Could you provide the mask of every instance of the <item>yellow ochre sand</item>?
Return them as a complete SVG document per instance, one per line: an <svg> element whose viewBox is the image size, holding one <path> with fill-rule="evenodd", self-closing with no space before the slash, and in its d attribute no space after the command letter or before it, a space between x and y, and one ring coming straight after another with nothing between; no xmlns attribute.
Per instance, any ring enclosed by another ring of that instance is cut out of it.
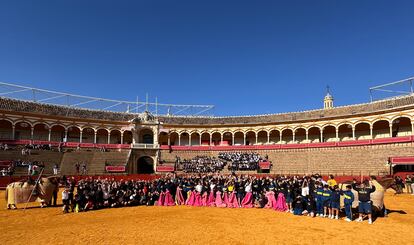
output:
<svg viewBox="0 0 414 245"><path fill-rule="evenodd" d="M37 203L31 203L28 207L34 207L23 211L24 204L19 204L20 210L5 210L4 191L0 191L0 244L176 244L325 244L398 244L403 245L414 244L414 196L405 194L396 196L392 193L386 193L385 203L389 209L407 213L397 212L390 213L388 218L380 218L372 225L368 225L366 220L362 223L353 222L349 223L342 220L332 220L324 218L314 218L295 216L291 214L262 209L238 209L197 207L146 207L142 206L100 210L83 213L62 214L62 209L58 207L39 209Z"/></svg>

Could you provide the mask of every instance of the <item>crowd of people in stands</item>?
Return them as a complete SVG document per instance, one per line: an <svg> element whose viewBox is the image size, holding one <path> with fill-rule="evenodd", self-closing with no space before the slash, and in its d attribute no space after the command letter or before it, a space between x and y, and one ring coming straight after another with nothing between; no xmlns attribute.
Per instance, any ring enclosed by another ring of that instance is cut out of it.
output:
<svg viewBox="0 0 414 245"><path fill-rule="evenodd" d="M256 153L238 152L221 152L218 156L219 158L230 162L229 166L228 164L228 169L231 171L245 171L243 170L252 171L257 170L259 167L259 162L263 160L261 156L260 155Z"/></svg>
<svg viewBox="0 0 414 245"><path fill-rule="evenodd" d="M88 169L87 165L88 165L87 163L83 161L84 162L76 162L74 166L75 167L76 175L87 175L88 173Z"/></svg>
<svg viewBox="0 0 414 245"><path fill-rule="evenodd" d="M41 144L27 144L22 147L21 152L22 155L31 155L31 150L52 150L52 146L49 144L39 145Z"/></svg>
<svg viewBox="0 0 414 245"><path fill-rule="evenodd" d="M0 150L4 150L5 151L10 149L8 145L9 144L4 143L0 143Z"/></svg>
<svg viewBox="0 0 414 245"><path fill-rule="evenodd" d="M5 176L9 176L13 175L14 171L14 167L11 163L6 166L0 166L0 176L4 177Z"/></svg>
<svg viewBox="0 0 414 245"><path fill-rule="evenodd" d="M215 157L203 156L197 156L193 158L188 160L186 159L181 160L178 156L177 158L178 168L183 170L184 172L189 173L212 173L222 171L226 163L222 160Z"/></svg>
<svg viewBox="0 0 414 245"><path fill-rule="evenodd" d="M187 173L212 173L222 171L227 164L229 171L254 171L259 169L259 162L267 159L267 155L264 159L258 153L234 152L219 152L218 157L202 156L197 156L190 159L185 159L181 160L177 155L176 159L177 167Z"/></svg>
<svg viewBox="0 0 414 245"><path fill-rule="evenodd" d="M368 179L359 185L354 181L353 185L348 185L345 190L340 190L332 175L326 183L319 175L305 176L295 176L259 177L244 175L199 174L182 176L170 175L150 181L136 180L125 181L112 179L88 179L80 180L77 184L73 178L66 181L66 186L62 194L62 200L64 204L64 212L77 212L105 208L143 205L148 206L171 206L175 205L200 206L226 208L263 208L292 213L296 215L303 215L313 217L323 217L333 219L339 219L340 213L340 195L345 196L345 221L353 221L351 208L354 197L351 190L353 189L359 193L360 206L359 210L360 214L357 221L362 221L362 214L367 213L371 224L371 218L370 193L375 192L375 187Z"/></svg>
<svg viewBox="0 0 414 245"><path fill-rule="evenodd" d="M2 166L2 168L0 171L1 176L9 176L13 175L16 170L16 168L26 168L27 170L27 175L29 176L38 175L45 166L44 162L37 161L23 160L22 160L18 159L20 160L4 161L2 162L7 162L7 166ZM56 176L58 166L56 163L53 167L53 172Z"/></svg>

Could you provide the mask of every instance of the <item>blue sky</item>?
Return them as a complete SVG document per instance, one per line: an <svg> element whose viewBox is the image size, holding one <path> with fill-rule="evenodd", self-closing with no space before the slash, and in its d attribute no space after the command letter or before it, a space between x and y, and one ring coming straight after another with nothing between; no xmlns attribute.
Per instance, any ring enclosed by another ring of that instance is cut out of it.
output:
<svg viewBox="0 0 414 245"><path fill-rule="evenodd" d="M330 85L337 106L369 101L368 87L375 85L414 76L414 20L413 15L414 1L294 1L179 1L91 1L55 1L2 1L0 3L0 81L86 95L135 101L136 96L144 98L146 92L153 99L157 96L160 102L182 104L215 104L214 115L234 115L272 113L321 108L326 85Z"/></svg>

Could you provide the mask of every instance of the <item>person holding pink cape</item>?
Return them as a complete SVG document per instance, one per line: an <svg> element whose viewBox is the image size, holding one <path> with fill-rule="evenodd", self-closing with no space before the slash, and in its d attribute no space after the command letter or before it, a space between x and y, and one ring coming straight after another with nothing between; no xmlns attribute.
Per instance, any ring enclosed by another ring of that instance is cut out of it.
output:
<svg viewBox="0 0 414 245"><path fill-rule="evenodd" d="M166 206L174 206L175 204L175 203L171 194L169 190L167 189L165 192L165 196L163 205Z"/></svg>
<svg viewBox="0 0 414 245"><path fill-rule="evenodd" d="M276 207L276 203L275 194L273 190L274 189L268 189L265 195L267 199L267 203L265 207L265 208L269 208L270 210L270 208L274 209Z"/></svg>
<svg viewBox="0 0 414 245"><path fill-rule="evenodd" d="M181 185L178 185L176 190L175 201L177 205L184 205L185 203L184 197L182 192L183 190Z"/></svg>
<svg viewBox="0 0 414 245"><path fill-rule="evenodd" d="M197 207L202 206L201 193L203 189L202 185L201 184L200 182L198 185L196 185L195 189L194 193L195 191L194 198L194 202L192 206L196 206Z"/></svg>
<svg viewBox="0 0 414 245"><path fill-rule="evenodd" d="M210 185L210 190L207 202L207 206L214 207L215 205L214 195L215 187L216 186L214 182L213 181Z"/></svg>
<svg viewBox="0 0 414 245"><path fill-rule="evenodd" d="M283 193L281 191L278 195L278 197L276 203L275 210L284 212L288 210L288 207L286 203L286 200Z"/></svg>
<svg viewBox="0 0 414 245"><path fill-rule="evenodd" d="M225 201L224 203L222 196L222 192L219 190L217 190L214 205L217 207L223 208L227 206L226 203ZM224 190L224 194L226 192L225 188ZM227 198L227 193L226 196Z"/></svg>
<svg viewBox="0 0 414 245"><path fill-rule="evenodd" d="M164 204L165 197L165 193L161 190L157 203L157 206L163 206Z"/></svg>
<svg viewBox="0 0 414 245"><path fill-rule="evenodd" d="M195 201L195 192L197 191L193 190L189 190L191 191L188 191L187 198L186 202L184 203L188 206L193 206Z"/></svg>
<svg viewBox="0 0 414 245"><path fill-rule="evenodd" d="M244 208L252 208L253 206L253 202L252 187L252 183L250 183L248 182L245 187L245 190L246 194L241 203L241 206Z"/></svg>
<svg viewBox="0 0 414 245"><path fill-rule="evenodd" d="M227 203L227 207L232 208L238 208L239 206L239 204L237 200L236 192L234 187L234 183L235 182L231 181L227 188L229 194Z"/></svg>

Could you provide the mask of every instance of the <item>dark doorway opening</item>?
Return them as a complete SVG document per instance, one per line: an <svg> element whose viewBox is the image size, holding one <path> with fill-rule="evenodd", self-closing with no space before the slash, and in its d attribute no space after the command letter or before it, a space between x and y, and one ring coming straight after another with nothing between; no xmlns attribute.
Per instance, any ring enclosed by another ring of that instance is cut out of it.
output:
<svg viewBox="0 0 414 245"><path fill-rule="evenodd" d="M141 174L150 174L154 173L154 162L152 158L147 156L142 156L144 157L140 157L137 162L137 172Z"/></svg>

